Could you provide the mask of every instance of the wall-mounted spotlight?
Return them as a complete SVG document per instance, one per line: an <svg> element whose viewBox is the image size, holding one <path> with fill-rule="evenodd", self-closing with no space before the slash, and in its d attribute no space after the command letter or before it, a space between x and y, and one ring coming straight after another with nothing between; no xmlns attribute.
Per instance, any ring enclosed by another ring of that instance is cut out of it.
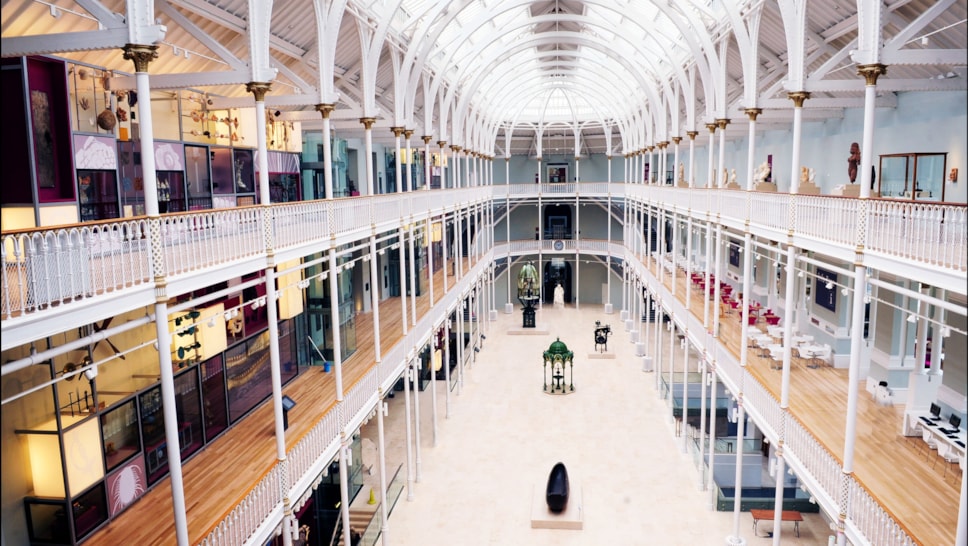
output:
<svg viewBox="0 0 968 546"><path fill-rule="evenodd" d="M849 291L847 287L844 287L841 291L842 295L847 296L849 293Z"/></svg>
<svg viewBox="0 0 968 546"><path fill-rule="evenodd" d="M905 320L910 323L915 323L917 319L916 315L912 314L909 314L908 318Z"/></svg>
<svg viewBox="0 0 968 546"><path fill-rule="evenodd" d="M833 283L830 281L829 281L825 284L825 288L829 290L833 289Z"/></svg>
<svg viewBox="0 0 968 546"><path fill-rule="evenodd" d="M803 271L799 271L797 275L799 278L803 278L804 277L804 273Z"/></svg>

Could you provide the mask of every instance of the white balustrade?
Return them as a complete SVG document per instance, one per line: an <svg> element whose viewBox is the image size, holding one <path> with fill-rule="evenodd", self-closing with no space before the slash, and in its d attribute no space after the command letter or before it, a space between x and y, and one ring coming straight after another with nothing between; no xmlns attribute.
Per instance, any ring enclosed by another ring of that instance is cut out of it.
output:
<svg viewBox="0 0 968 546"><path fill-rule="evenodd" d="M750 192L751 205L750 216L750 223L779 231L786 231L789 226L789 195L783 194L756 192Z"/></svg>
<svg viewBox="0 0 968 546"><path fill-rule="evenodd" d="M968 223L966 219L968 208L964 205L954 205L885 200L872 200L869 207L867 247L870 251L961 271L968 269Z"/></svg>
<svg viewBox="0 0 968 546"><path fill-rule="evenodd" d="M867 538L871 544L890 546L911 546L918 544L901 527L892 516L885 511L882 506L877 503L864 487L851 476L848 480L848 504L847 517L859 534Z"/></svg>
<svg viewBox="0 0 968 546"><path fill-rule="evenodd" d="M280 204L273 207L273 243L276 249L286 248L315 241L329 239L331 233L329 223L335 201L309 201L301 202Z"/></svg>

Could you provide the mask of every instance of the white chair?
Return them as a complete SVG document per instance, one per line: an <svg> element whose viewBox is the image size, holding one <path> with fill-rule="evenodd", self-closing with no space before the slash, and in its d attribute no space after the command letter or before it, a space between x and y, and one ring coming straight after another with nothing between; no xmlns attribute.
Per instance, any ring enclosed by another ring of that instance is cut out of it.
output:
<svg viewBox="0 0 968 546"><path fill-rule="evenodd" d="M832 366L832 347L828 344L822 345L822 351L816 356L819 360L823 361L824 364Z"/></svg>
<svg viewBox="0 0 968 546"><path fill-rule="evenodd" d="M922 430L922 438L926 446L931 450L936 450L938 447L937 440L931 432L924 427Z"/></svg>
<svg viewBox="0 0 968 546"><path fill-rule="evenodd" d="M945 461L945 471L942 477L946 478L947 471L949 466L954 463L959 463L960 455L956 449L946 442L938 443L938 455ZM937 459L935 461L936 464Z"/></svg>

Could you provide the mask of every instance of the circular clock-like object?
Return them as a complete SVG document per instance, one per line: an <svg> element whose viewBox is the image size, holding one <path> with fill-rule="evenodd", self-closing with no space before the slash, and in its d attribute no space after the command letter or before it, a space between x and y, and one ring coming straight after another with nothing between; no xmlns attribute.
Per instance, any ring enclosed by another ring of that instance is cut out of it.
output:
<svg viewBox="0 0 968 546"><path fill-rule="evenodd" d="M563 241L560 240L556 240L553 244L553 246L554 250L559 251L563 250L564 249L564 245Z"/></svg>

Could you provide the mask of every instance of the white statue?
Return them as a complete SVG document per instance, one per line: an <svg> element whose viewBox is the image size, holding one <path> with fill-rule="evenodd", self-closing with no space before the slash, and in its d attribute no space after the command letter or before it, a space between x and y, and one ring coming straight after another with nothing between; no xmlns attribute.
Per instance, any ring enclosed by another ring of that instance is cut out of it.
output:
<svg viewBox="0 0 968 546"><path fill-rule="evenodd" d="M809 170L806 166L801 167L800 183L801 185L805 184L810 181L809 180L810 175Z"/></svg>
<svg viewBox="0 0 968 546"><path fill-rule="evenodd" d="M735 185L737 184L737 177L736 170L734 167L731 171L729 181L730 184Z"/></svg>
<svg viewBox="0 0 968 546"><path fill-rule="evenodd" d="M679 165L677 181L680 185L684 183L684 165L681 161Z"/></svg>
<svg viewBox="0 0 968 546"><path fill-rule="evenodd" d="M811 184L815 185L815 169L810 167L808 177L808 182Z"/></svg>
<svg viewBox="0 0 968 546"><path fill-rule="evenodd" d="M560 309L564 309L565 304L564 299L564 290L561 284L559 282L554 289L554 303L555 307Z"/></svg>
<svg viewBox="0 0 968 546"><path fill-rule="evenodd" d="M771 174L771 170L770 166L768 162L763 162L757 169L755 172L754 179L756 183L763 183L767 181Z"/></svg>

